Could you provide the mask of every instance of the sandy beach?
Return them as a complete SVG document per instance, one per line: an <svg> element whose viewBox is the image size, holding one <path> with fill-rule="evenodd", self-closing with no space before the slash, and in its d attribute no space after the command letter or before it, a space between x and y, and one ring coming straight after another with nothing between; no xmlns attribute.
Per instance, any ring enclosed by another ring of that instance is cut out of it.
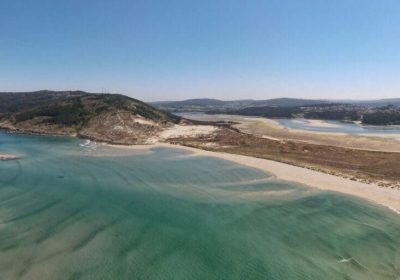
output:
<svg viewBox="0 0 400 280"><path fill-rule="evenodd" d="M332 128L337 128L341 126L334 124L333 124L323 120L309 119L305 121L307 121L309 126L314 127Z"/></svg>
<svg viewBox="0 0 400 280"><path fill-rule="evenodd" d="M284 180L303 184L317 189L333 191L358 197L384 206L400 214L400 191L395 189L378 187L378 185L359 182L328 174L308 169L274 161L241 155L207 151L189 147L164 143L158 143L160 144L133 146L120 146L112 145L113 147L133 149L148 149L160 147L176 148L191 151L194 156L209 156L231 161L249 167L259 169L272 174L278 178Z"/></svg>

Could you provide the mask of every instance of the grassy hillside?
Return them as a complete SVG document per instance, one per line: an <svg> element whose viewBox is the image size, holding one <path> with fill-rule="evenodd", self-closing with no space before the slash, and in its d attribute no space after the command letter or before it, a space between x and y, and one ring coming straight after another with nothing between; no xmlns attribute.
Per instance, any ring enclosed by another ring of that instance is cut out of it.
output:
<svg viewBox="0 0 400 280"><path fill-rule="evenodd" d="M138 100L121 95L113 94L95 94L78 91L55 92L51 91L40 91L28 93L0 93L0 127L11 130L26 132L59 134L64 135L75 134L98 140L123 144L141 142L147 137L151 137L164 127L179 122L178 117L154 108Z"/></svg>

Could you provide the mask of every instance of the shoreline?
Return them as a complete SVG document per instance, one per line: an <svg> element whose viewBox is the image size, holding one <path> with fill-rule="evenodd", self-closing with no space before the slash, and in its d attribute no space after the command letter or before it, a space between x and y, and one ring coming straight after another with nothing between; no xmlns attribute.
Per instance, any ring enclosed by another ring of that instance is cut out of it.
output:
<svg viewBox="0 0 400 280"><path fill-rule="evenodd" d="M152 148L162 147L182 149L192 152L194 156L207 156L214 157L234 162L244 166L258 169L272 174L279 179L299 183L316 189L333 191L361 198L384 206L399 214L400 214L400 191L392 188L384 188L372 183L365 183L348 179L341 177L289 164L276 161L248 156L229 153L209 151L191 147L161 142L155 142L150 144L136 145L115 144L107 143L101 141L93 140L100 144L118 148L142 150L148 150ZM0 160L9 160L18 158L18 156L12 155L0 154Z"/></svg>
<svg viewBox="0 0 400 280"><path fill-rule="evenodd" d="M400 133L390 133L386 134L382 132L382 133L361 132L359 133L340 132L336 131L324 131L310 130L299 128L294 128L286 127L278 122L278 121L274 119L270 119L266 119L272 121L281 129L282 129L294 132L303 133L310 133L322 135L350 136L357 137L379 138L395 140L400 137ZM297 119L300 120L306 120L309 124L310 127L315 128L337 128L341 126L333 124L327 123L323 120L307 119ZM384 126L385 127L398 127L392 125ZM378 126L366 125L365 126L377 127Z"/></svg>
<svg viewBox="0 0 400 280"><path fill-rule="evenodd" d="M307 124L311 127L320 128L337 128L341 127L339 125L330 123L324 120L316 119L298 119L301 121L305 120L305 121L309 123Z"/></svg>
<svg viewBox="0 0 400 280"><path fill-rule="evenodd" d="M400 134L379 134L373 133L351 134L340 132L329 132L305 130L297 128L289 128L283 126L273 119L258 119L258 121L263 123L271 129L276 131L281 136L259 135L263 137L274 140L286 140L304 143L308 143L318 145L330 145L345 148L367 151L371 151L395 153L400 153L400 147L398 143L400 143ZM341 144L334 143L333 137L339 137L335 140L339 139ZM257 133L247 132L251 134L259 134ZM242 129L238 128L242 131Z"/></svg>
<svg viewBox="0 0 400 280"><path fill-rule="evenodd" d="M363 133L354 133L354 134L346 132L330 131L322 131L310 130L298 128L292 128L286 127L277 121L282 118L270 118L258 116L237 115L221 114L217 114L215 115L210 115L209 121L216 121L210 116L221 117L223 121L225 117L226 118L233 118L264 122L275 127L276 128L296 132L302 132L319 134L324 135L352 136L371 137L394 139L400 137L400 132L391 134L379 133L361 132ZM292 118L293 121L307 121L310 127L319 128L337 128L341 126L337 124L329 123L330 120L297 118ZM362 125L368 127L377 127L400 128L400 125ZM361 122L354 121L354 124L361 124ZM203 120L200 118L193 118L196 120ZM190 116L186 116L182 116L190 119ZM191 113L186 113L189 115Z"/></svg>
<svg viewBox="0 0 400 280"><path fill-rule="evenodd" d="M323 190L339 192L340 193L357 197L380 205L390 209L400 215L400 191L393 189L380 187L375 184L369 184L356 181L337 176L324 173L301 167L275 161L248 156L219 152L213 152L185 146L165 143L158 143L150 145L129 146L104 144L112 147L134 149L148 149L160 147L182 149L192 152L193 156L207 156L227 160L245 166L258 169L271 174L277 178L283 180L302 184L312 188Z"/></svg>
<svg viewBox="0 0 400 280"><path fill-rule="evenodd" d="M229 115L205 115L201 114L197 116L193 116L189 114L182 116L191 119L209 121L233 121L232 127L243 133L255 135L264 138L280 141L292 141L302 143L308 143L318 145L334 146L338 147L361 150L400 153L400 134L367 134L367 132L362 134L351 134L340 132L329 132L305 130L283 127L276 119L272 119L253 116Z"/></svg>

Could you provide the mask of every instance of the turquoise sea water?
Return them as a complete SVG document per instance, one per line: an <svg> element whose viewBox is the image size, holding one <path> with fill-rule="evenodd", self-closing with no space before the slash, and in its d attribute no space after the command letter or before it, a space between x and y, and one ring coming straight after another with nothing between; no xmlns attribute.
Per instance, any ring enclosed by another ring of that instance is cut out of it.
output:
<svg viewBox="0 0 400 280"><path fill-rule="evenodd" d="M20 159L0 162L0 279L280 279L400 279L400 216L386 209L348 196L313 190L303 186L278 180L263 172L209 157L194 157L180 150L170 149L157 149L147 152L101 147L85 141L71 138L12 135L0 133L0 152L20 154Z"/></svg>

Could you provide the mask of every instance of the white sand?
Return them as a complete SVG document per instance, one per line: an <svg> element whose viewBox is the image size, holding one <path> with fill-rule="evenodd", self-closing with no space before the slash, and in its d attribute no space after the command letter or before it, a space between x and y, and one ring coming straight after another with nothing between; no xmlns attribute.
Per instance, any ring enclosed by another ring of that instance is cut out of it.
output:
<svg viewBox="0 0 400 280"><path fill-rule="evenodd" d="M219 129L217 127L209 125L174 125L174 126L166 128L158 135L150 138L146 141L146 144L156 144L160 142L163 142L169 139L173 138L184 137L182 138L189 137L195 137L208 135L214 133Z"/></svg>
<svg viewBox="0 0 400 280"><path fill-rule="evenodd" d="M317 189L334 191L358 197L387 207L400 214L400 191L396 189L386 188L380 187L374 184L368 184L316 171L283 163L246 156L217 152L212 152L188 147L162 143L148 146L118 146L133 149L148 149L158 147L178 148L187 150L193 152L193 155L202 156L207 156L216 157L234 162L246 166L259 169L271 173L280 179L300 183Z"/></svg>
<svg viewBox="0 0 400 280"><path fill-rule="evenodd" d="M0 154L0 160L3 160L14 159L18 157L14 155L3 154Z"/></svg>
<svg viewBox="0 0 400 280"><path fill-rule="evenodd" d="M327 122L323 120L319 120L309 119L307 121L307 125L313 127L330 128L337 128L341 126L334 124Z"/></svg>
<svg viewBox="0 0 400 280"><path fill-rule="evenodd" d="M212 133L218 130L218 128L214 126L208 125L176 125L172 127L164 130L159 136L162 140L169 139L167 138L184 137L192 137L211 134Z"/></svg>

